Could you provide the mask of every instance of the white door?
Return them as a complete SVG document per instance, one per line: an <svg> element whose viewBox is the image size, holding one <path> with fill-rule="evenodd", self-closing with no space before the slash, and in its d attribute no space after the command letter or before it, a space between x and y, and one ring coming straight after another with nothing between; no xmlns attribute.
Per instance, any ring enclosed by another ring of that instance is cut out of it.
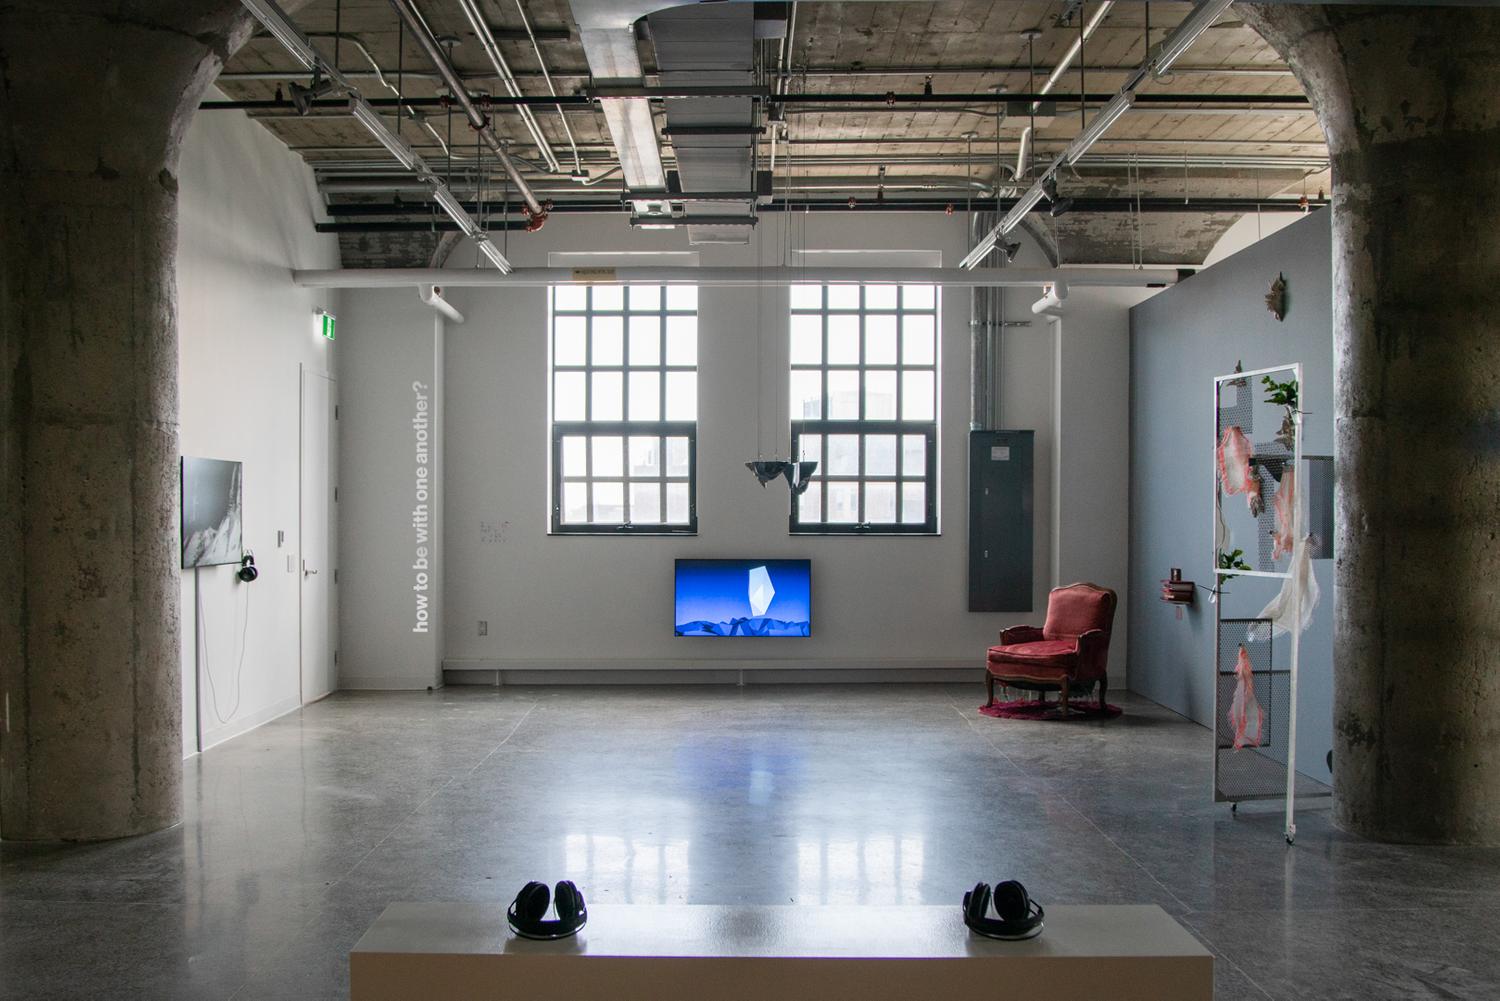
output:
<svg viewBox="0 0 1500 1001"><path fill-rule="evenodd" d="M301 697L304 704L324 697L334 690L336 682L336 481L336 384L331 378L302 369L300 512L300 576Z"/></svg>

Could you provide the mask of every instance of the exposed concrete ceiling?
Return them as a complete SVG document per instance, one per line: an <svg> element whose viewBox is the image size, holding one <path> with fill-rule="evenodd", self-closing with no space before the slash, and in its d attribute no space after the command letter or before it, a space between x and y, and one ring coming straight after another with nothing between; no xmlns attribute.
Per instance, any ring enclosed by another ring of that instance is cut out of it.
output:
<svg viewBox="0 0 1500 1001"><path fill-rule="evenodd" d="M794 11L789 52L778 37L756 40L755 80L793 95L920 95L928 83L936 94L971 94L983 99L952 104L887 103L786 105L784 128L775 123L759 141L760 166L774 164L777 198L857 199L857 209L883 197L961 207L1011 184L1019 134L1031 117L994 94L1033 92L1072 43L1094 4L1000 0L949 2L804 2ZM1328 187L1323 134L1309 108L1276 106L1273 99L1300 96L1300 87L1270 46L1230 13L1201 37L1166 78L1146 83L1138 93L1172 100L1166 106L1138 105L1059 183L1062 194L1086 198L1186 198L1182 212L1075 211L1054 219L1033 213L1034 230L1051 233L1066 263L1199 263L1239 213L1195 211L1194 199L1316 196ZM398 17L386 0L314 0L297 10L296 21L331 58L338 24L338 65L358 78L369 98L439 99L442 86L409 37L398 46ZM1084 48L1082 71L1075 65L1053 89L1065 98L1036 118L1036 158L1048 163L1081 128L1081 108L1066 95L1112 93L1147 54L1147 12L1156 42L1189 10L1187 2L1118 2ZM591 186L542 170L542 158L517 112L497 105L491 113L537 188L566 211L571 200L620 200L619 160L599 102L579 107L534 107L535 118L567 172L574 162L560 116L565 113ZM589 84L587 59L568 0L478 0L524 93L547 96L544 63L558 94L570 96ZM331 107L300 117L289 104L249 112L314 166L320 181L355 179L364 184L410 179L352 118ZM484 186L454 185L461 195L503 203L508 193L492 154L479 150L464 121L441 107L424 107L401 123L402 133L431 163ZM377 231L383 222L421 222L420 195L404 194L405 208L386 216L335 217L364 231L341 233L346 265L426 264L437 245L439 232ZM233 101L289 97L295 64L273 38L254 36L229 63L218 87ZM421 10L437 35L451 39L451 57L472 93L504 95L502 84L456 1L421 0ZM664 84L647 23L637 25L635 47L647 85ZM396 197L388 190L334 193L327 187L329 204L389 204ZM659 142L666 169L680 166L669 136ZM657 136L668 123L663 101L652 101ZM1024 31L1041 29L1030 48Z"/></svg>

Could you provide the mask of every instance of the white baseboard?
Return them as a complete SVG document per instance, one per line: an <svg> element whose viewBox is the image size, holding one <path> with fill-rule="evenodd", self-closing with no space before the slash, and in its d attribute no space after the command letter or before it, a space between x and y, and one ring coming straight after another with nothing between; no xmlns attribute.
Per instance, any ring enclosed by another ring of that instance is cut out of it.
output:
<svg viewBox="0 0 1500 1001"><path fill-rule="evenodd" d="M341 674L338 681L337 690L382 691L425 691L431 688L441 687L441 680L435 680L430 683L424 683L408 675L358 675L350 676Z"/></svg>
<svg viewBox="0 0 1500 1001"><path fill-rule="evenodd" d="M604 684L740 684L977 682L982 679L982 663L969 659L743 659L656 659L552 660L450 658L444 661L444 683L456 685Z"/></svg>
<svg viewBox="0 0 1500 1001"><path fill-rule="evenodd" d="M295 696L279 701L256 712L240 717L232 718L226 723L205 728L202 733L203 747L206 750L247 732L301 707L300 699Z"/></svg>

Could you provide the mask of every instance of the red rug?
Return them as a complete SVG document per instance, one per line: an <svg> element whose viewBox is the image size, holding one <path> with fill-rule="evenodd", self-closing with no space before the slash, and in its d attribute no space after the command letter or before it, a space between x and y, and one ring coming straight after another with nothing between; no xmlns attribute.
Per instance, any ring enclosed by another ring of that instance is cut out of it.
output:
<svg viewBox="0 0 1500 1001"><path fill-rule="evenodd" d="M1102 710L1096 700L1071 702L1069 715L1065 717L1058 714L1058 702L1040 703L1030 699L1017 699L1011 701L997 702L992 705L979 707L979 713L993 718L1044 721L1080 721L1110 719L1120 716L1123 711L1117 706L1107 703Z"/></svg>

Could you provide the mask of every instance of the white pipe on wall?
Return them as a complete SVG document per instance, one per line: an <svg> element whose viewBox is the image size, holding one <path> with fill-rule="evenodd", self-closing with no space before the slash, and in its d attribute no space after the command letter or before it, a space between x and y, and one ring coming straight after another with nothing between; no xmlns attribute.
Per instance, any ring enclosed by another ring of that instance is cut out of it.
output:
<svg viewBox="0 0 1500 1001"><path fill-rule="evenodd" d="M443 297L441 286L426 284L418 285L419 296L423 302L454 323L462 324L465 320L464 315Z"/></svg>
<svg viewBox="0 0 1500 1001"><path fill-rule="evenodd" d="M292 270L293 283L303 287L378 288L440 286L463 287L538 287L564 285L682 284L704 287L746 287L838 283L933 284L951 287L1163 287L1177 283L1180 274L1176 269L1144 269L1121 267L1038 269L1012 268L941 269L927 268L805 267L655 267L603 268L517 268L508 273L485 269L350 269Z"/></svg>

